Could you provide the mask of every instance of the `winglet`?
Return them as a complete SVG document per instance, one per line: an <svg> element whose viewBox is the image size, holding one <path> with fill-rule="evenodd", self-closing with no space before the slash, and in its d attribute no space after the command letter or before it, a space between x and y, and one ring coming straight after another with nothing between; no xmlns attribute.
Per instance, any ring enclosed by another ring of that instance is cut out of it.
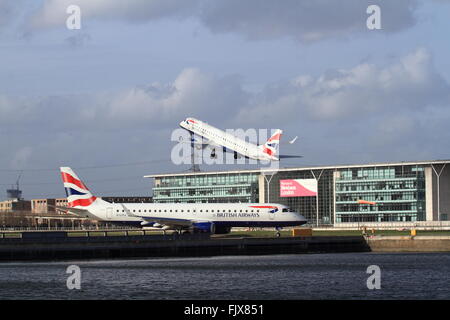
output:
<svg viewBox="0 0 450 320"><path fill-rule="evenodd" d="M290 139L289 144L291 144L295 143L298 138L298 136L296 136L291 140Z"/></svg>

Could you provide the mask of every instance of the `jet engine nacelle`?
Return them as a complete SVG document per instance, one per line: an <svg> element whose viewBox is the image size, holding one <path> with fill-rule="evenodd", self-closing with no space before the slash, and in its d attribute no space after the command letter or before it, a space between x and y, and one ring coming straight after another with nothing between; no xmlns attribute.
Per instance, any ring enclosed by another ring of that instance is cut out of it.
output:
<svg viewBox="0 0 450 320"><path fill-rule="evenodd" d="M158 223L157 222L147 221L143 221L139 224L143 227L148 227L161 228L165 229L166 226Z"/></svg>
<svg viewBox="0 0 450 320"><path fill-rule="evenodd" d="M156 223L147 221L143 221L139 224L143 227L150 227L154 226L154 224Z"/></svg>
<svg viewBox="0 0 450 320"><path fill-rule="evenodd" d="M199 222L197 223L193 223L193 226L194 230L202 232L210 232L208 233L214 234L215 232L215 224L211 222Z"/></svg>
<svg viewBox="0 0 450 320"><path fill-rule="evenodd" d="M193 226L194 230L201 232L208 232L212 234L226 234L230 232L231 228L230 227L216 226L214 223L210 222L201 222L197 223L194 223Z"/></svg>

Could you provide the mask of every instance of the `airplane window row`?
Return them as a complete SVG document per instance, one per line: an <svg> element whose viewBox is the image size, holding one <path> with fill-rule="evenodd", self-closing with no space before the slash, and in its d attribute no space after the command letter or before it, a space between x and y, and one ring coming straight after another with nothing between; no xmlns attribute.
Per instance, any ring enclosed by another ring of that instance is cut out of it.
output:
<svg viewBox="0 0 450 320"><path fill-rule="evenodd" d="M216 137L218 137L218 135L213 133L213 132L203 129L202 130L203 135L205 132ZM224 141L230 143L231 143L236 147L238 147L238 145L235 141L231 141L225 138L223 138ZM245 150L246 151L248 151L246 147Z"/></svg>
<svg viewBox="0 0 450 320"><path fill-rule="evenodd" d="M166 210L168 209L163 210L159 209L160 210L149 210L143 209L145 210L139 209L140 210L132 209L134 210L130 210L134 213L150 213L155 212L153 213L162 212L166 213L168 212L173 213L173 212L177 213L179 211L177 210ZM237 213L237 212L244 213L242 212L249 213L260 212L260 210L234 210L234 211L230 209L227 211L230 213L232 212ZM216 210L212 209L211 212L212 213L226 212L226 210ZM125 212L125 210L121 210L117 209L116 212ZM184 210L180 210L181 214L182 213L186 212ZM209 211L210 210L205 210L204 212L208 213ZM196 213L196 210L192 210L193 213ZM203 208L199 212L203 213ZM191 212L189 211L191 210L186 210L187 213ZM283 209L283 212L285 212L286 209Z"/></svg>
<svg viewBox="0 0 450 320"><path fill-rule="evenodd" d="M208 130L202 128L201 130L203 135L205 132L218 138L219 136L216 134ZM236 147L238 147L238 145L235 141L231 141L225 138L223 138L224 141L230 143L231 143ZM248 150L246 147L245 149L246 153Z"/></svg>

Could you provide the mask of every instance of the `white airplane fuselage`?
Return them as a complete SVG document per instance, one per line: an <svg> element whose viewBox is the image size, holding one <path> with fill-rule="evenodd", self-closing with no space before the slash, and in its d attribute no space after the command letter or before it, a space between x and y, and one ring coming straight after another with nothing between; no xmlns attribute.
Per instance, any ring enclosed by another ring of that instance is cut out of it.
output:
<svg viewBox="0 0 450 320"><path fill-rule="evenodd" d="M210 125L200 120L193 118L188 118L179 124L180 126L188 131L204 138L210 142L211 148L217 147L218 148L225 148L236 152L248 158L263 161L280 161L277 157L263 152L264 149L260 146L250 143L231 134Z"/></svg>
<svg viewBox="0 0 450 320"><path fill-rule="evenodd" d="M306 219L298 213L292 211L286 206L280 204L240 203L176 203L172 204L156 203L111 203L98 199L87 208L86 216L95 219L112 222L144 226L161 225L156 221L165 221L169 226L171 220L177 223L184 220L186 221L186 226L191 225L195 228L197 225L206 224L211 224L204 227L209 228L212 224L216 228L225 229L236 227L278 227L297 226L307 223ZM155 223L151 220L155 219Z"/></svg>

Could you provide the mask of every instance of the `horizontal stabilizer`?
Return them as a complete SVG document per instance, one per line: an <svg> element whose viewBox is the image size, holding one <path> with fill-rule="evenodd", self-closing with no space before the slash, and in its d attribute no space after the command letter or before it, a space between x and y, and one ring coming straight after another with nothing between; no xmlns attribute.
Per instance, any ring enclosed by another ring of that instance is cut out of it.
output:
<svg viewBox="0 0 450 320"><path fill-rule="evenodd" d="M303 156L297 155L279 155L279 159L283 159L294 158L303 158Z"/></svg>
<svg viewBox="0 0 450 320"><path fill-rule="evenodd" d="M61 206L56 206L48 204L49 207L52 207L59 210L64 211L70 214L75 215L83 215L87 213L89 211L85 209L80 209L76 208Z"/></svg>

